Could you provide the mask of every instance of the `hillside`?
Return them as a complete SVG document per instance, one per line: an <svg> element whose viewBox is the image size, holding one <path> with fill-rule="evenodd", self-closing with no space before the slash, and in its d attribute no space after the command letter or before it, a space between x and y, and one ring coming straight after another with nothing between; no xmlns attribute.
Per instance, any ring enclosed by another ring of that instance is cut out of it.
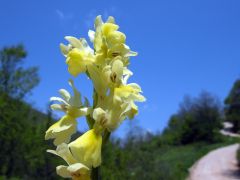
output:
<svg viewBox="0 0 240 180"><path fill-rule="evenodd" d="M201 142L185 145L169 145L165 144L159 135L158 136L154 136L150 139L146 141L137 141L135 138L135 142L131 141L126 142L125 146L123 147L120 146L118 141L115 141L115 143L110 143L107 148L104 152L104 161L102 169L102 176L106 178L103 179L111 180L130 179L134 180L141 179L152 179L175 180L183 180L187 178L189 172L189 168L199 159L210 151L214 149L238 142L240 140L237 138L222 137L222 140L218 142L210 144L205 142ZM138 139L140 137L135 137Z"/></svg>

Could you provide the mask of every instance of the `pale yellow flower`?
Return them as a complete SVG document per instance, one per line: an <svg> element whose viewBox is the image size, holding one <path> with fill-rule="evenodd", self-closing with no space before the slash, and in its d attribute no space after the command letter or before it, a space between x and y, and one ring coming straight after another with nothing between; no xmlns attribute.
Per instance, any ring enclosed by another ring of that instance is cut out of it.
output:
<svg viewBox="0 0 240 180"><path fill-rule="evenodd" d="M100 165L101 163L101 154L102 138L101 134L95 131L95 129L91 129L85 133L77 139L68 145L73 155L76 159L77 161L82 163L89 167L96 167Z"/></svg>
<svg viewBox="0 0 240 180"><path fill-rule="evenodd" d="M130 101L130 102L127 107L123 113L130 119L133 119L135 116L136 115L138 114L138 106L133 102L135 101Z"/></svg>
<svg viewBox="0 0 240 180"><path fill-rule="evenodd" d="M85 165L81 163L77 162L77 161L70 151L68 145L64 143L62 143L57 147L56 151L54 150L47 150L47 152L54 154L64 159L68 165L68 166L61 165L56 167L56 170L57 174L64 178L71 178L74 180L90 180L90 169Z"/></svg>
<svg viewBox="0 0 240 180"><path fill-rule="evenodd" d="M125 44L126 40L126 38L125 34L119 31L118 32L119 26L115 24L115 22L114 18L110 16L107 21L108 22L103 23L101 16L97 16L95 22L95 28L96 32L90 30L88 34L91 41L92 42L93 42L96 55L96 61L94 61L98 64L105 64L109 57L110 59L119 56L121 56L124 64L127 65L129 64L129 56L134 56L138 54L132 51L131 51L129 47Z"/></svg>
<svg viewBox="0 0 240 180"><path fill-rule="evenodd" d="M99 67L95 66L90 66L89 65L88 70L89 75L93 82L94 88L98 94L99 96L99 98L101 98L105 97L108 89L108 87L103 75L103 72Z"/></svg>
<svg viewBox="0 0 240 180"><path fill-rule="evenodd" d="M64 37L69 41L70 44L67 46L60 44L60 48L62 52L66 58L66 62L68 66L68 70L71 75L76 76L81 73L85 72L88 65L91 65L94 61L95 58L94 57L93 50L90 48L85 39L81 38L82 39L78 39L74 37L68 36Z"/></svg>
<svg viewBox="0 0 240 180"><path fill-rule="evenodd" d="M105 24L104 22L100 28L101 28L102 35L106 37L111 33L114 32L119 29L119 26L113 23L107 22Z"/></svg>
<svg viewBox="0 0 240 180"><path fill-rule="evenodd" d="M70 141L71 137L71 135L75 133L76 131L77 121L76 123L76 118L74 118L68 115L66 115L61 118L61 119L51 126L49 128L46 132L45 135L45 140L54 139L54 145L56 145L56 146L64 142L67 143Z"/></svg>
<svg viewBox="0 0 240 180"><path fill-rule="evenodd" d="M71 116L76 118L82 116L88 115L90 113L91 109L88 107L84 107L81 101L81 95L79 91L76 88L73 81L71 80L69 80L69 84L72 88L74 93L72 97L68 91L64 89L60 89L59 92L62 98L58 97L52 97L51 96L50 101L56 101L60 103L61 104L52 104L50 109L62 111Z"/></svg>
<svg viewBox="0 0 240 180"><path fill-rule="evenodd" d="M105 101L99 106L93 110L93 118L94 118L96 122L100 122L99 124L111 131L115 130L121 123L124 120L128 117L129 119L133 119L138 113L138 108L136 104L133 102L137 101L141 101L139 102L145 101L145 97L140 94L142 92L140 86L134 83L130 83L132 84L122 84L118 87L116 87L111 90L110 89L110 94L107 96ZM126 74L130 76L131 72L126 70L124 73L126 76ZM127 75L124 81L125 82L126 82L128 77Z"/></svg>
<svg viewBox="0 0 240 180"><path fill-rule="evenodd" d="M128 102L133 101L137 101L141 102L145 101L145 97L139 93L143 92L142 91L141 88L138 84L134 83L129 83L131 84L123 85L122 85L114 89L114 100L118 101L122 101L123 100Z"/></svg>
<svg viewBox="0 0 240 180"><path fill-rule="evenodd" d="M53 101L57 101L61 103L59 104L54 104L50 107L54 110L58 110L62 111L66 113L66 115L64 116L58 121L49 128L46 132L45 138L46 140L50 139L54 139L54 145L58 145L64 142L67 143L70 141L72 134L76 133L76 128L77 124L76 119L78 117L84 116L89 114L91 110L89 107L85 107L82 105L80 92L76 89L72 80L69 80L69 83L73 90L74 94L72 97L68 91L64 89L60 89L59 92L61 94L62 98L58 97L53 97L49 100Z"/></svg>
<svg viewBox="0 0 240 180"><path fill-rule="evenodd" d="M96 32L90 31L89 32L89 36L94 45L94 48L97 53L101 52L105 45L106 47L105 41L106 41L105 39L108 34L113 31L115 31L119 28L118 25L115 24L114 18L110 16L107 21L106 23L103 23L101 16L97 16L95 20L95 28Z"/></svg>
<svg viewBox="0 0 240 180"><path fill-rule="evenodd" d="M76 76L81 73L86 71L87 66L92 64L94 60L92 57L87 55L86 52L83 51L76 48L74 48L69 52L67 57L66 62L68 66L68 71L69 71L71 75Z"/></svg>
<svg viewBox="0 0 240 180"><path fill-rule="evenodd" d="M105 79L105 83L107 83L109 87L110 86L113 84L118 85L121 83L122 83L123 73L123 68L124 70L123 64L121 60L121 58L115 58L110 64L104 67L103 71L103 75Z"/></svg>
<svg viewBox="0 0 240 180"><path fill-rule="evenodd" d="M137 52L135 52L131 51L129 47L125 44L117 44L113 46L109 49L108 49L107 53L107 57L109 58L113 58L119 56L120 56L122 61L124 65L124 66L128 66L129 64L129 57L132 56L136 56L137 54Z"/></svg>
<svg viewBox="0 0 240 180"><path fill-rule="evenodd" d="M57 174L64 178L72 178L72 180L91 180L90 173L90 172L89 168L84 165L80 163L75 163L77 164L68 165L70 166L65 166L61 165L56 167Z"/></svg>
<svg viewBox="0 0 240 180"><path fill-rule="evenodd" d="M129 103L121 102L117 102L109 101L109 102L104 108L103 106L95 108L93 112L93 117L98 125L99 125L107 129L109 130L107 131L114 131L121 123L124 119L126 119L128 111L130 110ZM105 109L102 109L103 108Z"/></svg>

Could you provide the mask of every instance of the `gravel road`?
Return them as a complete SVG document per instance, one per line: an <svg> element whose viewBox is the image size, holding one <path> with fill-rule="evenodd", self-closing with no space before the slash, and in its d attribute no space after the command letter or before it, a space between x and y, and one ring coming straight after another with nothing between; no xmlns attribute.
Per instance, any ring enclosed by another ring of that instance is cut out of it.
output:
<svg viewBox="0 0 240 180"><path fill-rule="evenodd" d="M190 170L190 175L188 179L189 180L240 180L240 174L238 169L236 165L237 164L236 159L236 152L239 145L238 144L234 144L229 146L217 149L210 152L193 165Z"/></svg>

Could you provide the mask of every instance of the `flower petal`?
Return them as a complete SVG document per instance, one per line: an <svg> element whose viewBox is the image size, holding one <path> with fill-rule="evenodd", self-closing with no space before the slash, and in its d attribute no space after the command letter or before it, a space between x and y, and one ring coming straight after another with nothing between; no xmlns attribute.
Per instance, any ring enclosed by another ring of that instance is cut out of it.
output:
<svg viewBox="0 0 240 180"><path fill-rule="evenodd" d="M101 26L102 26L103 22L101 16L102 15L98 15L95 20L94 26L95 28L96 29Z"/></svg>
<svg viewBox="0 0 240 180"><path fill-rule="evenodd" d="M106 42L107 42L109 48L110 48L118 44L120 44L125 43L126 39L126 38L125 34L119 31L111 31L113 32L108 32L108 34L106 38Z"/></svg>
<svg viewBox="0 0 240 180"><path fill-rule="evenodd" d="M49 107L53 110L66 112L64 111L66 110L64 110L62 105L58 104L53 104Z"/></svg>
<svg viewBox="0 0 240 180"><path fill-rule="evenodd" d="M93 55L94 52L93 49L91 49L87 42L85 38L80 38L80 41L82 45L83 50L87 52L89 56L90 55Z"/></svg>
<svg viewBox="0 0 240 180"><path fill-rule="evenodd" d="M69 85L72 87L74 94L75 95L71 97L69 101L69 103L71 106L78 107L82 106L81 99L81 95L80 93L76 88L74 84L73 80L70 79L69 81Z"/></svg>
<svg viewBox="0 0 240 180"><path fill-rule="evenodd" d="M50 101L57 101L66 105L69 105L66 101L61 98L57 97L52 97L51 96Z"/></svg>
<svg viewBox="0 0 240 180"><path fill-rule="evenodd" d="M76 119L71 117L67 115L65 115L57 122L50 127L49 128L46 132L45 137L46 140L50 139L54 139L54 143L56 146L64 142L67 143L70 141L71 135L75 133L76 132L76 128L77 124Z"/></svg>
<svg viewBox="0 0 240 180"><path fill-rule="evenodd" d="M72 173L78 173L82 175L84 174L88 174L90 170L88 167L81 163L77 163L70 165L68 168L68 170Z"/></svg>
<svg viewBox="0 0 240 180"><path fill-rule="evenodd" d="M106 84L102 78L103 77L99 69L95 66L88 66L88 71L90 75L90 77L93 81L94 87L98 94L102 96L105 96L107 89Z"/></svg>
<svg viewBox="0 0 240 180"><path fill-rule="evenodd" d="M138 53L133 51L129 51L125 56L125 57L136 56L138 55Z"/></svg>
<svg viewBox="0 0 240 180"><path fill-rule="evenodd" d="M63 55L66 56L67 56L67 55L69 51L69 46L63 45L65 44L60 43L60 49Z"/></svg>
<svg viewBox="0 0 240 180"><path fill-rule="evenodd" d="M55 152L55 150L47 150L47 152L58 156L64 159L68 164L69 165L73 164L77 162L76 160L71 153L67 144L65 143L61 143L63 144L58 145Z"/></svg>
<svg viewBox="0 0 240 180"><path fill-rule="evenodd" d="M102 34L107 37L111 32L118 30L119 26L115 24L111 23L104 23L101 28L102 28Z"/></svg>
<svg viewBox="0 0 240 180"><path fill-rule="evenodd" d="M58 175L64 178L71 178L71 174L69 170L68 169L67 170L68 166L65 166L61 165L56 167L56 171Z"/></svg>
<svg viewBox="0 0 240 180"><path fill-rule="evenodd" d="M115 60L112 65L112 72L116 73L118 79L122 79L121 78L123 74L123 65L122 61L118 59L119 60Z"/></svg>
<svg viewBox="0 0 240 180"><path fill-rule="evenodd" d="M68 145L74 157L80 162L81 162L89 167L96 167L100 165L101 163L101 152L102 138L101 134L97 134L93 128L85 133L77 139Z"/></svg>
<svg viewBox="0 0 240 180"><path fill-rule="evenodd" d="M109 23L115 24L115 20L114 17L110 16L109 16L106 22Z"/></svg>
<svg viewBox="0 0 240 180"><path fill-rule="evenodd" d="M68 70L71 75L76 76L81 73L86 71L86 65L89 63L91 63L91 61L90 59L86 57L86 52L77 48L73 48L68 54L66 61L66 63L68 66Z"/></svg>
<svg viewBox="0 0 240 180"><path fill-rule="evenodd" d="M130 70L125 67L123 70L123 75L124 75L122 83L125 85L126 85L129 78L129 77L133 75L133 74Z"/></svg>
<svg viewBox="0 0 240 180"><path fill-rule="evenodd" d="M65 36L65 38L68 42L69 41L70 44L75 48L80 48L81 50L82 46L82 45L80 41L78 41L80 40L72 36Z"/></svg>
<svg viewBox="0 0 240 180"><path fill-rule="evenodd" d="M100 119L101 120L102 117L105 117L106 113L102 108L95 108L93 112L93 118L97 123Z"/></svg>
<svg viewBox="0 0 240 180"><path fill-rule="evenodd" d="M60 89L59 92L63 99L67 102L68 102L71 97L70 93L66 90L64 89Z"/></svg>
<svg viewBox="0 0 240 180"><path fill-rule="evenodd" d="M76 116L79 117L88 115L91 111L91 108L86 107L84 108L80 108L76 110Z"/></svg>

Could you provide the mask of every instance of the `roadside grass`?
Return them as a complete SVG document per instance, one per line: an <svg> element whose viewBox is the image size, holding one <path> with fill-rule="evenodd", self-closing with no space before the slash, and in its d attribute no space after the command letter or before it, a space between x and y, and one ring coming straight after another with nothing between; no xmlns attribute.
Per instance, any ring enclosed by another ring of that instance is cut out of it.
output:
<svg viewBox="0 0 240 180"><path fill-rule="evenodd" d="M209 151L222 147L240 142L240 138L230 137L223 137L223 141L219 143L210 144L204 143L196 143L188 145L182 146L172 146L166 147L163 149L161 148L159 153L162 155L156 157L155 162L156 160L155 164L161 163L160 164L164 167L162 167L164 171L164 179L173 180L182 180L186 179L189 173L189 168L202 157L208 153Z"/></svg>

